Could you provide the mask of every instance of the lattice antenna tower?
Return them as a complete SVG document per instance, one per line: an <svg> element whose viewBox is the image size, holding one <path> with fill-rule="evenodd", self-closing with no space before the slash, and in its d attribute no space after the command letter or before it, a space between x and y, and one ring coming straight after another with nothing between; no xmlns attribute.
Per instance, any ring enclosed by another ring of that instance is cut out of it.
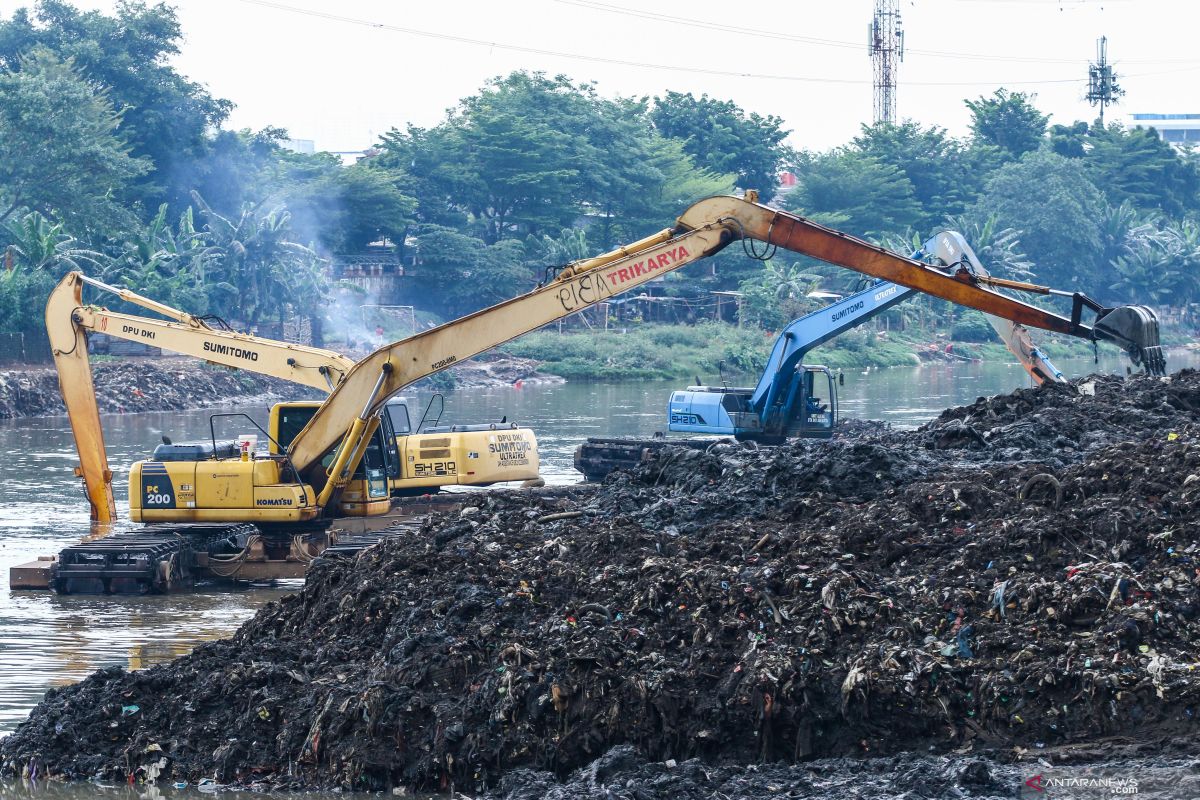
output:
<svg viewBox="0 0 1200 800"><path fill-rule="evenodd" d="M1086 99L1094 106L1099 105L1100 110L1099 115L1100 124L1103 126L1106 105L1115 104L1124 91L1117 83L1117 76L1107 60L1107 38L1103 36L1097 41L1097 62L1089 64L1089 84Z"/></svg>
<svg viewBox="0 0 1200 800"><path fill-rule="evenodd" d="M868 51L873 62L874 122L895 122L897 117L897 106L896 102L898 69L904 54L904 37L899 9L899 0L875 0L875 13L868 29Z"/></svg>

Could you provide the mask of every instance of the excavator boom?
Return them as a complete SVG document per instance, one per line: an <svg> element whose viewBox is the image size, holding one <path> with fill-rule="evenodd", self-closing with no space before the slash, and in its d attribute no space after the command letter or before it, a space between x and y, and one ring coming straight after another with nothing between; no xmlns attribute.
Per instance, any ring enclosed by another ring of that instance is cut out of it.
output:
<svg viewBox="0 0 1200 800"><path fill-rule="evenodd" d="M61 391L80 457L79 475L83 478L91 507L91 519L102 524L117 520L111 486L112 474L107 461L87 347L87 332L96 332L143 343L226 366L246 369L330 392L341 380L355 362L336 352L282 342L210 327L204 320L131 291L106 284L73 271L65 276L47 299L46 322ZM176 322L113 312L101 307L82 303L83 285L90 285L172 319Z"/></svg>
<svg viewBox="0 0 1200 800"><path fill-rule="evenodd" d="M1126 311L1105 309L1077 294L1071 319L992 291L980 282L965 263L947 273L791 214L758 204L753 193L746 199L721 196L698 201L679 218L676 226L601 256L572 264L553 280L528 293L393 344L382 347L355 365L292 443L288 455L301 473L313 466L341 440L352 441L389 398L413 382L530 331L713 254L736 240L755 240L893 282L1024 325L1089 338L1107 338L1119 343L1152 372L1163 370L1156 324L1104 326L1110 313L1124 320ZM336 476L353 469L352 447L344 447L330 473ZM1098 313L1095 327L1083 325L1079 318L1084 305Z"/></svg>
<svg viewBox="0 0 1200 800"><path fill-rule="evenodd" d="M691 228L704 225L708 219L724 218L734 220L744 239L752 239L913 288L919 291L1023 325L1084 338L1110 340L1127 350L1132 359L1153 374L1162 374L1166 366L1159 343L1158 321L1150 309L1140 306L1127 306L1115 309L1105 308L1078 293L1059 292L1009 281L1008 286L1073 297L1074 303L1070 319L987 289L991 277L974 273L969 262L961 261L957 270L947 273L798 216L735 197L718 196L702 200L690 207L679 220L680 227ZM1080 316L1083 306L1098 314L1094 326L1082 325Z"/></svg>

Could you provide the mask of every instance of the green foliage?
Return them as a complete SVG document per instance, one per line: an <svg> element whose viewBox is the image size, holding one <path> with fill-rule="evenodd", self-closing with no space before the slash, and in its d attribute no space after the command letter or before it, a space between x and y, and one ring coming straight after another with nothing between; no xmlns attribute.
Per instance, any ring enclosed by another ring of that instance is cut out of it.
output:
<svg viewBox="0 0 1200 800"><path fill-rule="evenodd" d="M0 223L23 208L70 221L76 230L94 229L98 225L120 225L133 217L113 199L113 193L147 170L147 162L130 157L117 131L121 119L104 91L86 80L70 62L62 61L45 48L30 50L15 66L0 71Z"/></svg>
<svg viewBox="0 0 1200 800"><path fill-rule="evenodd" d="M167 221L168 207L164 202L150 223L133 230L120 244L117 253L101 271L104 280L117 286L136 287L137 291L161 302L184 307L191 313L202 314L209 310L209 295L214 287L205 284L209 266L220 256L219 251L211 246L205 233L196 229L191 207L183 213L174 229Z"/></svg>
<svg viewBox="0 0 1200 800"><path fill-rule="evenodd" d="M449 228L491 244L510 238L541 237L586 221L595 229L592 239L603 249L668 225L683 205L705 194L730 190L732 177L697 168L684 143L665 138L653 129L642 102L623 99L609 100L599 97L592 86L538 73L515 72L487 84L477 95L464 99L443 124L431 129L392 130L382 138L379 165L403 170L412 182L405 191L420 200L415 214L419 222Z"/></svg>
<svg viewBox="0 0 1200 800"><path fill-rule="evenodd" d="M773 339L754 328L739 329L726 324L705 322L692 326L642 326L630 331L619 330L578 332L563 334L550 330L539 331L522 337L503 346L504 351L516 356L536 359L543 362L543 371L572 379L623 380L671 379L690 380L699 375L716 383L721 363L726 372L752 373L762 369ZM654 342L655 347L645 347L647 341Z"/></svg>
<svg viewBox="0 0 1200 800"><path fill-rule="evenodd" d="M743 321L752 322L768 330L779 330L789 322L819 307L822 303L806 296L819 286L822 279L819 274L805 271L801 264L784 265L777 257L766 262L758 273L742 282L738 289L743 293L742 304Z"/></svg>
<svg viewBox="0 0 1200 800"><path fill-rule="evenodd" d="M988 272L999 277L1017 280L1030 280L1033 276L1033 263L1023 251L1018 231L1012 228L1000 228L997 223L997 215L993 213L983 218L968 214L946 217L945 226L948 230L960 232Z"/></svg>
<svg viewBox="0 0 1200 800"><path fill-rule="evenodd" d="M530 260L536 267L560 267L595 255L595 251L588 243L587 229L582 228L569 228L561 231L556 238L544 233L539 237L530 236L526 242L526 249Z"/></svg>
<svg viewBox="0 0 1200 800"><path fill-rule="evenodd" d="M525 249L519 241L507 240L491 244L445 227L429 225L418 229L417 274L423 285L430 287L449 317L457 317L532 289L536 280L534 268L527 263Z"/></svg>
<svg viewBox="0 0 1200 800"><path fill-rule="evenodd" d="M974 310L965 310L959 314L952 327L950 333L952 339L959 342L986 343L994 342L996 338L996 333L983 314Z"/></svg>
<svg viewBox="0 0 1200 800"><path fill-rule="evenodd" d="M332 166L315 179L300 183L286 195L289 209L293 214L296 228L331 252L360 252L373 242L385 240L402 245L407 231L416 223L413 217L418 201L404 192L408 177L396 170L374 166L368 162L348 167Z"/></svg>
<svg viewBox="0 0 1200 800"><path fill-rule="evenodd" d="M773 190L781 167L788 156L788 150L783 143L789 132L782 128L783 120L775 116L763 117L755 113L748 114L731 101L719 101L704 94L698 99L690 93L684 94L669 91L664 96L656 97L650 117L656 129L665 137L679 141L686 152L696 164L714 174L734 174L736 185L746 189L759 189L768 197ZM693 199L703 195L692 195Z"/></svg>
<svg viewBox="0 0 1200 800"><path fill-rule="evenodd" d="M90 266L102 267L107 259L102 253L82 247L80 242L66 232L62 223L54 223L36 211L26 213L22 217L7 224L5 234L8 243L5 253L6 267L20 271L45 273L56 280L70 270L82 270Z"/></svg>
<svg viewBox="0 0 1200 800"><path fill-rule="evenodd" d="M204 230L209 249L209 256L196 262L204 271L197 275L198 283L207 289L209 309L216 313L237 318L252 326L269 319L282 319L301 309L312 310L312 298L328 296L329 288L321 260L313 250L292 240L290 228L291 215L285 208L246 204L237 217L227 217L214 211L198 193L193 193L193 199L205 223Z"/></svg>
<svg viewBox="0 0 1200 800"><path fill-rule="evenodd" d="M75 238L66 233L62 224L52 222L36 212L29 212L5 225L3 236L6 245L3 251L3 269L0 273L0 332L44 332L44 314L45 302L53 285L68 271L103 266L107 260L103 254L83 247Z"/></svg>
<svg viewBox="0 0 1200 800"><path fill-rule="evenodd" d="M1010 92L1004 88L999 88L989 97L982 96L974 100L963 101L972 113L971 130L976 142L995 147L1004 152L1009 159L1018 159L1026 153L1037 149L1045 136L1049 117L1039 112L1033 103L1037 95L1020 92Z"/></svg>
<svg viewBox="0 0 1200 800"><path fill-rule="evenodd" d="M1130 230L1126 237L1122 253L1115 258L1111 265L1117 276L1112 288L1122 296L1134 301L1155 304L1173 304L1184 298L1195 297L1200 288L1200 224L1193 220L1185 220L1177 225L1157 226L1153 224L1144 224Z"/></svg>
<svg viewBox="0 0 1200 800"><path fill-rule="evenodd" d="M861 236L879 236L903 231L915 225L922 214L912 183L904 173L897 167L851 149L841 149L806 158L798 168L798 185L784 200L785 207L843 231Z"/></svg>
<svg viewBox="0 0 1200 800"><path fill-rule="evenodd" d="M994 213L997 225L1017 231L1023 248L1035 265L1035 272L1043 282L1063 288L1092 289L1089 277L1096 265L1096 255L1100 245L1099 219L1103 208L1103 196L1090 180L1081 164L1046 150L1037 150L1025 154L1022 158L999 169L988 182L980 199L970 212L972 218L985 219Z"/></svg>
<svg viewBox="0 0 1200 800"><path fill-rule="evenodd" d="M912 187L912 196L920 208L913 223L922 229L928 228L945 215L959 213L975 198L982 184L979 158L938 127L923 128L911 120L901 124L881 123L862 127L860 135L852 141L851 150L903 173ZM896 228L886 229L878 228L875 233L896 232ZM889 191L887 185L876 187L876 191ZM884 202L886 198L876 197L871 201Z"/></svg>
<svg viewBox="0 0 1200 800"><path fill-rule="evenodd" d="M197 176L206 172L210 141L207 132L218 127L233 107L228 101L213 99L203 87L182 77L172 65L182 34L174 9L164 3L151 5L133 0L117 3L112 16L96 11L81 11L64 0L38 0L32 9L18 9L9 20L0 20L0 63L9 70L19 70L22 59L39 47L52 51L61 61L73 63L93 85L102 86L112 106L122 111L120 133L134 157L153 168L125 192L119 183L112 186L117 199L155 209L164 200L180 210L187 204L188 192L197 186Z"/></svg>
<svg viewBox="0 0 1200 800"><path fill-rule="evenodd" d="M1118 204L1127 201L1142 209L1157 208L1170 215L1181 215L1184 211L1200 209L1200 172L1195 163L1189 163L1169 144L1161 140L1153 130L1141 128L1126 130L1115 123L1106 127L1092 126L1087 139L1088 149L1083 159L1089 174L1111 202Z"/></svg>

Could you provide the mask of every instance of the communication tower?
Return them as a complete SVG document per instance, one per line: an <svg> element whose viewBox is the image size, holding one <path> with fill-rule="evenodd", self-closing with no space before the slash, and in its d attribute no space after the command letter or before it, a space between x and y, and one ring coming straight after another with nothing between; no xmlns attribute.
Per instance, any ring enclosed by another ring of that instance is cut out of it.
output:
<svg viewBox="0 0 1200 800"><path fill-rule="evenodd" d="M899 9L899 0L875 0L875 13L868 29L868 51L873 62L874 122L895 122L897 114L896 94L898 65L903 61L904 47L904 36Z"/></svg>
<svg viewBox="0 0 1200 800"><path fill-rule="evenodd" d="M1097 42L1097 62L1089 64L1089 84L1086 98L1093 106L1100 105L1099 119L1102 126L1106 106L1117 102L1117 98L1124 94L1124 90L1117 85L1117 77L1112 67L1107 61L1107 40L1103 35Z"/></svg>

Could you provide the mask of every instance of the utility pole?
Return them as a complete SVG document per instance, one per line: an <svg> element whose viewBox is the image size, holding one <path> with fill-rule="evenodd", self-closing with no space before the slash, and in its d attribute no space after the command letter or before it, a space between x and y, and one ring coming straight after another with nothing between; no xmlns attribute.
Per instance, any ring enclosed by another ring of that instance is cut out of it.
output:
<svg viewBox="0 0 1200 800"><path fill-rule="evenodd" d="M875 13L868 29L868 50L873 63L874 123L885 122L894 123L897 117L896 98L898 64L903 61L904 39L899 8L899 0L875 0Z"/></svg>
<svg viewBox="0 0 1200 800"><path fill-rule="evenodd" d="M1112 67L1107 61L1107 43L1106 36L1102 36L1097 43L1097 62L1089 64L1089 85L1086 98L1093 106L1100 105L1099 119L1102 127L1104 123L1104 115L1106 106L1117 102L1117 98L1124 94L1124 90L1117 85L1117 77Z"/></svg>

